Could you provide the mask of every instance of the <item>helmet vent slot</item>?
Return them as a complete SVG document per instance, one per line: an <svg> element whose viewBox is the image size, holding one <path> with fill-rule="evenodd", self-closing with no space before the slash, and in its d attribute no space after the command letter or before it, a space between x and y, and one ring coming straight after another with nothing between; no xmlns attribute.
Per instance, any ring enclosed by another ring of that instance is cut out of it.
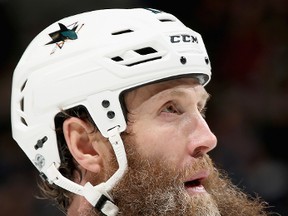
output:
<svg viewBox="0 0 288 216"><path fill-rule="evenodd" d="M121 56L117 56L110 59L112 59L112 60L117 62L122 61L123 61L123 58L119 57Z"/></svg>
<svg viewBox="0 0 288 216"><path fill-rule="evenodd" d="M24 89L26 85L27 81L28 80L26 80L21 87L20 91L22 92Z"/></svg>
<svg viewBox="0 0 288 216"><path fill-rule="evenodd" d="M159 19L159 21L164 22L174 22L176 20L168 19Z"/></svg>
<svg viewBox="0 0 288 216"><path fill-rule="evenodd" d="M144 63L156 60L163 58L160 56L159 57L155 57L153 58L147 59L140 61L129 64L126 65L128 66L132 66Z"/></svg>
<svg viewBox="0 0 288 216"><path fill-rule="evenodd" d="M160 59L162 58L161 54L156 50L153 48L149 46L145 47L143 47L138 49L130 50L128 50L120 56L115 56L110 59L113 60L113 61L121 63L122 65L131 66L137 65L143 63Z"/></svg>
<svg viewBox="0 0 288 216"><path fill-rule="evenodd" d="M21 97L18 104L19 107L17 107L21 110L20 114L21 113L19 117L20 117L20 121L25 125L28 126L27 121L26 123L24 112L25 106L23 92L24 91L28 80L26 79L23 83L20 89L20 91Z"/></svg>
<svg viewBox="0 0 288 216"><path fill-rule="evenodd" d="M28 126L27 122L26 121L23 117L21 117L21 121L24 125Z"/></svg>
<svg viewBox="0 0 288 216"><path fill-rule="evenodd" d="M143 48L135 50L134 51L141 55L145 55L153 53L156 53L157 51L151 47L147 47Z"/></svg>
<svg viewBox="0 0 288 216"><path fill-rule="evenodd" d="M134 31L130 29L126 29L124 30L123 30L111 33L113 35L118 35L128 33L130 33Z"/></svg>
<svg viewBox="0 0 288 216"><path fill-rule="evenodd" d="M22 97L20 101L20 105L19 103L20 107L21 112L22 110L22 114L20 117L21 122L25 125L28 126L28 125L24 117L22 116L24 113L24 97Z"/></svg>
<svg viewBox="0 0 288 216"><path fill-rule="evenodd" d="M20 107L21 111L25 112L24 111L24 99L23 97L20 101Z"/></svg>

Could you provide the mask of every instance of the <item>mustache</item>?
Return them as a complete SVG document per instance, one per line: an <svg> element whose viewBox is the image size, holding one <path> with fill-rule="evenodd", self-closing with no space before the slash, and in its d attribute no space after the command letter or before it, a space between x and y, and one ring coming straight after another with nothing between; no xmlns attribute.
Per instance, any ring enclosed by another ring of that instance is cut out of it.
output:
<svg viewBox="0 0 288 216"><path fill-rule="evenodd" d="M186 164L182 170L180 170L180 174L181 178L187 179L188 178L194 174L202 171L205 170L210 173L212 173L214 169L214 165L211 159L208 154L202 154L204 155L193 160L193 162Z"/></svg>
<svg viewBox="0 0 288 216"><path fill-rule="evenodd" d="M213 163L209 155L205 154L188 162L181 168L177 167L173 167L173 163L168 160L161 158L144 158L138 155L134 153L131 158L128 155L128 161L129 171L127 174L131 176L137 172L141 173L141 181L146 181L150 180L148 176L154 176L153 182L161 184L165 183L171 186L175 186L179 188L180 187L184 189L184 182L193 178L198 174L204 172L209 174L214 172L215 168ZM209 180L209 175L208 177L204 182Z"/></svg>

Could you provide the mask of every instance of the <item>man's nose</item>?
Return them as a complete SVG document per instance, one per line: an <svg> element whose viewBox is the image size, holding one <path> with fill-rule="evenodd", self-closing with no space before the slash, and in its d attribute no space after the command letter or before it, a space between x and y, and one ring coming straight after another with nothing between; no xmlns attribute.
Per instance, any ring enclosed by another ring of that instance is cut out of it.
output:
<svg viewBox="0 0 288 216"><path fill-rule="evenodd" d="M194 126L191 130L189 137L188 149L189 153L192 157L197 157L201 156L206 153L207 153L216 147L217 143L217 139L210 129L207 123L203 117L198 117L194 118Z"/></svg>

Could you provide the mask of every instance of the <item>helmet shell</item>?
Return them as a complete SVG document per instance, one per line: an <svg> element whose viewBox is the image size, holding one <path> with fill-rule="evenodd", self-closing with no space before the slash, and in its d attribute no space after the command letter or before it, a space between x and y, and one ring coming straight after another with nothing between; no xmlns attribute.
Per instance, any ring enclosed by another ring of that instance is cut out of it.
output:
<svg viewBox="0 0 288 216"><path fill-rule="evenodd" d="M12 130L13 137L39 171L44 172L53 163L59 166L60 160L57 144L54 121L55 115L61 111L79 105L85 106L103 136L108 137L108 131L115 126L119 126L122 133L126 128L126 123L119 97L123 91L153 82L184 76L192 76L198 78L201 84L205 85L209 82L211 75L211 68L209 60L201 35L184 25L181 21L171 14L152 9L134 8L136 9L106 9L87 12L64 18L50 25L36 36L29 45L22 56L14 72L12 86L11 112Z"/></svg>

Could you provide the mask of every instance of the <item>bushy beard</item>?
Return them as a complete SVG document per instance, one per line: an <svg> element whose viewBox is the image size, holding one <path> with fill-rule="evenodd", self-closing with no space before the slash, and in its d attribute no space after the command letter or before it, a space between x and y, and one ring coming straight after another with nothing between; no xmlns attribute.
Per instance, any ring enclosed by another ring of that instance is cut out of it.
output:
<svg viewBox="0 0 288 216"><path fill-rule="evenodd" d="M181 216L193 215L202 216L216 216L220 215L215 202L208 193L204 193L193 196L190 196L185 189L184 184L186 178L201 169L210 169L211 167L209 160L202 158L195 163L193 167L187 167L182 170L177 170L171 166L168 162L160 159L145 158L141 157L133 147L128 147L127 152L129 168L126 174L116 187L112 191L112 195L120 210L119 215L132 216L138 215L153 216L162 216L166 215Z"/></svg>
<svg viewBox="0 0 288 216"><path fill-rule="evenodd" d="M261 216L268 215L265 213L266 203L254 198L249 197L232 184L225 174L216 169L208 155L198 158L192 166L187 166L181 170L176 170L173 166L163 159L147 158L143 158L137 151L133 145L127 145L126 147L128 162L128 170L124 176L111 192L113 198L115 203L119 208L119 215L128 216L208 216L229 216L233 215L242 216ZM185 177L189 176L201 169L210 170L210 176L202 183L207 192L193 195L189 195L184 186ZM81 215L89 216L98 215L93 208L85 210ZM110 170L112 175L117 166L114 160L110 166L115 168Z"/></svg>

